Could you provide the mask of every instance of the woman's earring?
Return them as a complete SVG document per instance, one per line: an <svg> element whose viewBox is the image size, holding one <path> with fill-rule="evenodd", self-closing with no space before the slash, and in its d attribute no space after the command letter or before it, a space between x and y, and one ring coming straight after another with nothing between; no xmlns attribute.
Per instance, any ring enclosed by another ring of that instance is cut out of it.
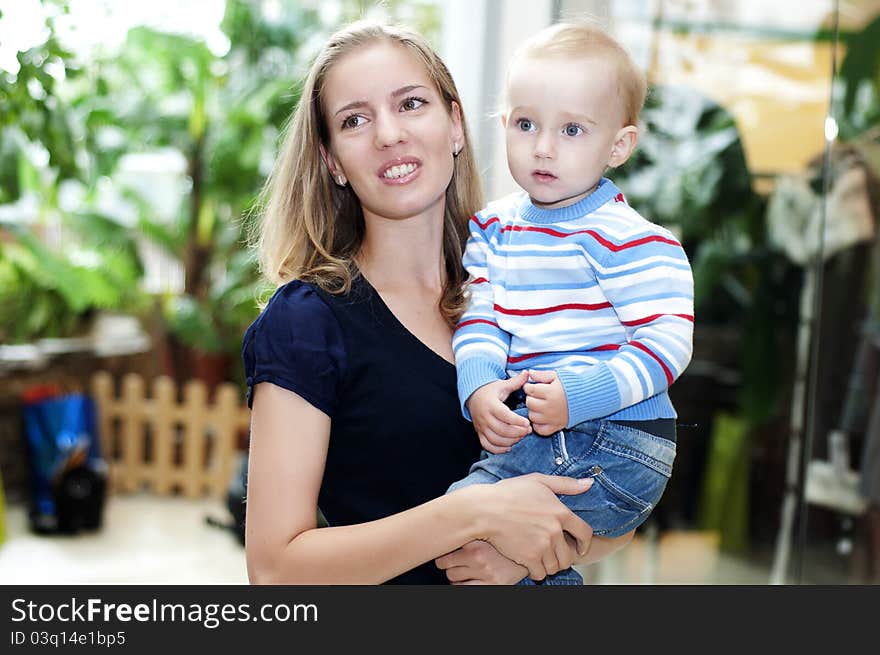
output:
<svg viewBox="0 0 880 655"><path fill-rule="evenodd" d="M454 142L454 148L453 153L454 157L457 157L459 153L460 149L458 142Z"/></svg>
<svg viewBox="0 0 880 655"><path fill-rule="evenodd" d="M338 186L343 187L346 185L346 179L343 175L340 175L336 176L336 181Z"/></svg>

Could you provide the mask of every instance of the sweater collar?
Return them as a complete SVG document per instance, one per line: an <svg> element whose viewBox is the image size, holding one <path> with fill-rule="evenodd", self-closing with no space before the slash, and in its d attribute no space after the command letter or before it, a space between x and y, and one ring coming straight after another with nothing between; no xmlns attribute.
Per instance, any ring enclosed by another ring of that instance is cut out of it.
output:
<svg viewBox="0 0 880 655"><path fill-rule="evenodd" d="M547 209L538 207L533 204L530 197L526 195L519 208L520 217L530 222L542 224L555 223L580 218L594 211L621 193L611 180L603 177L594 191L590 194L576 203L565 207L554 209Z"/></svg>

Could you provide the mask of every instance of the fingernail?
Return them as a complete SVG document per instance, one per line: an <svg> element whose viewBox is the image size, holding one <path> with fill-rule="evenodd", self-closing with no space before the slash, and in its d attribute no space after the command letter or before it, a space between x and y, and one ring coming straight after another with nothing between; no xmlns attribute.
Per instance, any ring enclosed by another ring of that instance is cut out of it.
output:
<svg viewBox="0 0 880 655"><path fill-rule="evenodd" d="M588 488L592 486L593 482L593 478L582 478L577 480L578 483L582 486L586 488Z"/></svg>

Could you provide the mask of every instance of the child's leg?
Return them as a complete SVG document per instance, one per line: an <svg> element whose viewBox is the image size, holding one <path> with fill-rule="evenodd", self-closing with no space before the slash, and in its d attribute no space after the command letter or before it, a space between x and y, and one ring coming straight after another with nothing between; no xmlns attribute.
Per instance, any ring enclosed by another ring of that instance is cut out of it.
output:
<svg viewBox="0 0 880 655"><path fill-rule="evenodd" d="M631 532L645 521L662 496L670 476L675 455L675 442L632 427L604 420L585 422L551 437L559 442L556 447L565 462L557 474L575 477L592 477L596 482L587 493L560 498L566 505L592 526L594 537L616 538Z"/></svg>

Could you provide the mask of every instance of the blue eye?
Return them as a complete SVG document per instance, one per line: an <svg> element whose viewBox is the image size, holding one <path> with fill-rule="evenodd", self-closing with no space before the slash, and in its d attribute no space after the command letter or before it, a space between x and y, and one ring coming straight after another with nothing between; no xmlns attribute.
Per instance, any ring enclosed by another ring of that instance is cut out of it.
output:
<svg viewBox="0 0 880 655"><path fill-rule="evenodd" d="M517 126L521 131L528 132L534 131L536 129L534 123L529 119L522 118L516 121Z"/></svg>
<svg viewBox="0 0 880 655"><path fill-rule="evenodd" d="M563 130L566 136L573 137L579 136L579 135L585 133L582 127L576 124L567 124Z"/></svg>

